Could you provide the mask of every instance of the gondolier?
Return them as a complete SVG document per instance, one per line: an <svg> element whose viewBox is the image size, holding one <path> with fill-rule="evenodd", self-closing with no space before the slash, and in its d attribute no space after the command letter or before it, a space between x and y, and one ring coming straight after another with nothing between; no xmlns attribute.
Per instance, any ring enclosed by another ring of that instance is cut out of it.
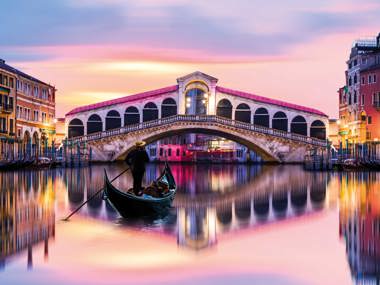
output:
<svg viewBox="0 0 380 285"><path fill-rule="evenodd" d="M132 172L133 180L133 190L136 196L137 195L142 195L142 180L145 173L145 164L149 161L149 157L145 149L145 143L144 141L143 141L136 142L135 147L127 156L126 158L126 162L130 167Z"/></svg>

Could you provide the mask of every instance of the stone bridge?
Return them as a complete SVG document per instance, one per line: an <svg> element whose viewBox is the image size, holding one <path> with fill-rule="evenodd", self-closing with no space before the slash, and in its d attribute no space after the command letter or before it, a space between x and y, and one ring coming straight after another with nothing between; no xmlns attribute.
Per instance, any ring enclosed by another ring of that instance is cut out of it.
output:
<svg viewBox="0 0 380 285"><path fill-rule="evenodd" d="M221 136L235 141L258 153L265 161L274 162L283 162L290 163L303 161L306 151L314 148L321 149L326 148L326 141L301 135L264 127L229 119L214 115L175 115L169 117L127 126L116 129L106 131L74 138L70 140L73 143L86 143L92 150L93 159L97 161L111 161L124 159L129 150L133 147L136 141L144 139L148 144L165 137L186 133L202 133Z"/></svg>
<svg viewBox="0 0 380 285"><path fill-rule="evenodd" d="M322 112L315 109L264 97L249 93L226 88L218 85L218 79L200 72L195 72L177 79L177 84L162 88L76 108L66 114L65 123L66 131L69 141L79 141L88 142L92 148L94 159L104 161L122 159L136 140L144 140L150 143L165 137L187 133L202 133L221 136L235 141L257 152L264 159L268 161L287 162L298 162L303 161L305 152L312 147L325 148L328 129L328 117Z"/></svg>

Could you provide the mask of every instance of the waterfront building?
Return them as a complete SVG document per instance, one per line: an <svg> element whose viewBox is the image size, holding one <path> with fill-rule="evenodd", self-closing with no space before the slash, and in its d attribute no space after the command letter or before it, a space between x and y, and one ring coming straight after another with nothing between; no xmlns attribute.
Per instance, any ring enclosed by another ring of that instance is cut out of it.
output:
<svg viewBox="0 0 380 285"><path fill-rule="evenodd" d="M13 137L23 144L17 148L18 156L29 157L37 157L44 154L53 143L55 132L55 87L23 72L5 63L5 60L0 60L0 70L7 77L3 78L3 83L7 83L2 86L3 90L3 96L8 96L8 100L2 102L3 106L7 106L7 122L2 126L7 126L6 130L2 129L2 133Z"/></svg>
<svg viewBox="0 0 380 285"><path fill-rule="evenodd" d="M377 141L380 137L379 129L380 117L380 108L377 107L380 91L379 85L380 57L380 34L375 38L358 40L354 42L347 64L347 70L345 71L346 79L346 85L338 90L339 98L339 133L343 147L348 143L362 143L370 141Z"/></svg>
<svg viewBox="0 0 380 285"><path fill-rule="evenodd" d="M16 127L15 122L16 122L15 117L16 80L15 74L11 72L6 68L4 68L4 61L0 59L0 161L13 159L15 152L15 131Z"/></svg>

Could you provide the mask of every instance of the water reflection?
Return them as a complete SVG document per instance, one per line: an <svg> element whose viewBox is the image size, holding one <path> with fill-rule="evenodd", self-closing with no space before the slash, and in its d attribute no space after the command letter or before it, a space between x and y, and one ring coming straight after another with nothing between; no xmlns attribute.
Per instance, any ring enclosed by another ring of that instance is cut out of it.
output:
<svg viewBox="0 0 380 285"><path fill-rule="evenodd" d="M364 172L362 173L351 173L339 176L341 192L340 199L340 234L345 239L347 256L353 278L360 283L374 282L370 284L380 284L380 173L370 172Z"/></svg>
<svg viewBox="0 0 380 285"><path fill-rule="evenodd" d="M38 244L44 241L44 255L47 260L48 256L48 239L55 236L55 222L54 195L53 186L54 176L46 172L27 172L13 173L12 172L0 176L1 191L0 192L0 231L1 235L0 248L0 267L4 268L9 258L26 249L28 251L27 258L27 266L30 270L33 265L33 246Z"/></svg>
<svg viewBox="0 0 380 285"><path fill-rule="evenodd" d="M363 173L322 173L305 172L298 166L200 165L188 165L172 164L172 171L178 185L178 191L173 208L167 216L154 218L132 219L124 220L99 196L85 206L74 219L82 219L81 223L88 221L100 225L109 224L121 228L132 229L144 235L147 231L153 236L169 236L172 243L176 240L179 248L207 252L207 249L221 247L223 235L234 234L249 229L263 228L306 217L310 218L338 206L331 192L339 193L339 207L340 235L345 241L347 252L347 260L355 280L379 280L380 254L380 174L371 172ZM55 234L55 220L64 216L103 187L103 172L105 167L111 178L117 176L126 166L122 164L96 165L86 168L34 171L8 172L0 174L0 230L1 234L0 267L4 269L14 260L23 259L26 268L32 268L37 246L41 246L46 260L49 253L49 243ZM146 184L158 176L164 165L149 165L145 182ZM132 186L130 172L114 183L119 189L127 189ZM54 248L49 254L63 254L54 252ZM306 224L309 219L303 219Z"/></svg>

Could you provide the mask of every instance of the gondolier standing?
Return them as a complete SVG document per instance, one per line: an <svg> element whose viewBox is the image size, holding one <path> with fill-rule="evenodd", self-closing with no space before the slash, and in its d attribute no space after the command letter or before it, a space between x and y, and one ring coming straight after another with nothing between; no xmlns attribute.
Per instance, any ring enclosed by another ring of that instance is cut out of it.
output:
<svg viewBox="0 0 380 285"><path fill-rule="evenodd" d="M126 158L126 162L130 167L132 172L133 180L133 190L136 196L137 195L142 195L142 180L145 173L145 164L149 161L149 157L145 149L145 143L144 141L143 141L136 142L135 147L127 156Z"/></svg>

